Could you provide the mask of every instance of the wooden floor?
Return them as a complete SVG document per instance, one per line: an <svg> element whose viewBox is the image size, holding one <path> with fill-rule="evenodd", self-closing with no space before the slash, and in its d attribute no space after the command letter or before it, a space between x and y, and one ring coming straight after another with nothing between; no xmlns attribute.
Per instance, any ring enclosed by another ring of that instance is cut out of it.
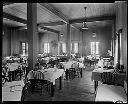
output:
<svg viewBox="0 0 128 104"><path fill-rule="evenodd" d="M72 80L73 79L67 80L63 80L62 85L63 83L62 88L62 90L59 90L59 80L56 80L56 84L55 89L54 97L50 97L50 96L46 91L44 94L40 95L39 92L36 92L32 94L33 93L28 93L26 97L25 96L25 101L93 101L95 100L94 89L94 84L91 80L91 74L93 73L91 73L94 68L95 67L87 67L83 72L83 77L81 78L76 78Z"/></svg>

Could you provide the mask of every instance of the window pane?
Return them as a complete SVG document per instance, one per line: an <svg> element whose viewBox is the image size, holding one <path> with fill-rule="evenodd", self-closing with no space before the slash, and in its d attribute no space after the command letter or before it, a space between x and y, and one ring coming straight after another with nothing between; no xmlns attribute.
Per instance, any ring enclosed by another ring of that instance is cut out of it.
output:
<svg viewBox="0 0 128 104"><path fill-rule="evenodd" d="M50 47L48 42L47 45L47 53L50 53Z"/></svg>
<svg viewBox="0 0 128 104"><path fill-rule="evenodd" d="M28 43L26 41L26 55L28 55Z"/></svg>
<svg viewBox="0 0 128 104"><path fill-rule="evenodd" d="M70 48L71 50L72 52L72 42Z"/></svg>
<svg viewBox="0 0 128 104"><path fill-rule="evenodd" d="M63 53L66 53L66 44L64 43L62 43L62 49Z"/></svg>
<svg viewBox="0 0 128 104"><path fill-rule="evenodd" d="M99 42L96 42L96 54L99 54Z"/></svg>
<svg viewBox="0 0 128 104"><path fill-rule="evenodd" d="M44 43L44 53L50 53L50 48L49 43Z"/></svg>
<svg viewBox="0 0 128 104"><path fill-rule="evenodd" d="M78 43L74 43L74 52L77 53L78 53Z"/></svg>
<svg viewBox="0 0 128 104"><path fill-rule="evenodd" d="M47 53L47 43L44 43L44 53Z"/></svg>
<svg viewBox="0 0 128 104"><path fill-rule="evenodd" d="M91 42L91 54L94 54L95 52L95 42Z"/></svg>
<svg viewBox="0 0 128 104"><path fill-rule="evenodd" d="M25 55L25 44L26 43L22 42L22 54Z"/></svg>

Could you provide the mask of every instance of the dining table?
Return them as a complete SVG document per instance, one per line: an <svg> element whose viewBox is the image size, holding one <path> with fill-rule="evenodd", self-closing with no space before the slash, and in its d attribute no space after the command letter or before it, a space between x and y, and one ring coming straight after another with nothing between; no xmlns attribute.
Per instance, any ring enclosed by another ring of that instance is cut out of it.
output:
<svg viewBox="0 0 128 104"><path fill-rule="evenodd" d="M125 78L126 80L126 73L121 73L113 71L116 69L109 69L101 67L99 68L95 68L92 72L91 80L94 81L94 88L95 92L98 85L98 82L102 82L101 75L103 72L110 72L114 74L115 74L115 84L118 85L123 85L124 83Z"/></svg>
<svg viewBox="0 0 128 104"><path fill-rule="evenodd" d="M2 87L2 102L7 101L21 101L22 91L22 90L24 86L24 82L25 81L22 80L18 81L6 82Z"/></svg>
<svg viewBox="0 0 128 104"><path fill-rule="evenodd" d="M56 83L55 83L58 78L59 78L59 88L61 91L62 87L62 78L64 71L64 69L52 68L47 68L49 69L45 69L37 70L43 73L44 75L44 79L42 80L46 80L50 82L51 84L51 95L53 98L54 94L54 88ZM29 80L30 78L29 73L27 76Z"/></svg>
<svg viewBox="0 0 128 104"><path fill-rule="evenodd" d="M96 94L95 102L103 102L101 101L106 102L112 102L117 103L115 102L127 103L127 96L123 87L121 86L110 85L104 84L102 84L98 86Z"/></svg>
<svg viewBox="0 0 128 104"><path fill-rule="evenodd" d="M12 80L14 80L16 75L16 72L15 72L17 69L22 70L22 65L19 63L10 63L8 64L7 65L7 66L9 74L9 79L11 82L11 77L12 75ZM21 80L21 76L20 74L20 78Z"/></svg>

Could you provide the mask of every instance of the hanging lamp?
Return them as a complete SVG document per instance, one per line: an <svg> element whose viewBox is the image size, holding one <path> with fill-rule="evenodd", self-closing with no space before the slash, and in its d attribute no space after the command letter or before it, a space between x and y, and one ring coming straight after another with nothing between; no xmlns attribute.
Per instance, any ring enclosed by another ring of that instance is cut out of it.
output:
<svg viewBox="0 0 128 104"><path fill-rule="evenodd" d="M85 21L84 19L82 28L83 30L87 30L88 28L87 24L85 23L87 22L86 15L86 8L88 7L84 7L85 11Z"/></svg>

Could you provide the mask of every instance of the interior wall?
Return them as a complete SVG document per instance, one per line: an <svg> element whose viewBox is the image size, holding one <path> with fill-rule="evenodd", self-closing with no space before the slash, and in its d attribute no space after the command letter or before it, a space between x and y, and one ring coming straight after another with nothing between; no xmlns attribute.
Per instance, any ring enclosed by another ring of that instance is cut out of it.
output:
<svg viewBox="0 0 128 104"><path fill-rule="evenodd" d="M120 48L121 51L120 53L121 55L120 61L122 65L123 64L125 68L124 71L126 71L127 74L127 2L123 1L125 2L121 1L123 2L116 2L116 8L117 6L116 13L116 31L117 33L119 29L123 29L121 37L121 50Z"/></svg>
<svg viewBox="0 0 128 104"><path fill-rule="evenodd" d="M70 32L71 36L71 43L75 43L74 42L78 43L78 52L81 56L82 54L82 32L81 32L77 29L73 27L72 26L70 31L72 32Z"/></svg>
<svg viewBox="0 0 128 104"><path fill-rule="evenodd" d="M15 54L20 54L20 42L28 42L27 35L27 30L18 30L12 29L14 30L10 30L12 31L11 34L11 39L12 51L12 55Z"/></svg>
<svg viewBox="0 0 128 104"><path fill-rule="evenodd" d="M20 51L21 45L20 47L20 42L28 42L28 38L30 37L27 37L27 30L23 29L25 30L16 30L15 28L11 27L9 27L3 26L4 34L2 37L2 55L3 57L12 55L17 54L21 54ZM39 50L39 42L37 47L38 47Z"/></svg>
<svg viewBox="0 0 128 104"><path fill-rule="evenodd" d="M57 55L58 51L58 46L56 45L55 47L52 43L54 40L58 45L58 34L56 33L50 32L46 32L48 33L39 33L39 52L41 55L44 51L44 43L49 43L50 45L50 54Z"/></svg>
<svg viewBox="0 0 128 104"><path fill-rule="evenodd" d="M111 46L112 32L112 26L110 25L111 26L101 27L95 29L96 37L92 37L93 33L94 32L90 29L83 32L83 55L86 56L90 55L91 53L91 42L96 42L94 41L100 42L99 48L99 52L100 56L105 57L108 50L111 50Z"/></svg>
<svg viewBox="0 0 128 104"><path fill-rule="evenodd" d="M50 53L56 55L58 54L58 46L54 47L53 47L51 42L55 40L58 44L58 34L50 32L48 33L40 33L39 36L39 41L40 47L39 45L40 48L39 53L43 53L44 48L43 44L44 46L44 42L45 42L48 43L46 42L50 43ZM71 37L71 42L78 42L79 44L79 52L81 55L81 47L82 49L81 43L82 33L77 29L71 26L70 29L71 27L70 31ZM60 26L59 30L61 35L62 34L63 34L62 38L59 34L59 42L65 42L66 44L67 40L66 37L67 39L67 30L66 25L62 25L64 26Z"/></svg>
<svg viewBox="0 0 128 104"><path fill-rule="evenodd" d="M2 39L2 57L9 56L11 55L11 47L10 43L11 43L9 31L9 28L7 26L3 26Z"/></svg>

